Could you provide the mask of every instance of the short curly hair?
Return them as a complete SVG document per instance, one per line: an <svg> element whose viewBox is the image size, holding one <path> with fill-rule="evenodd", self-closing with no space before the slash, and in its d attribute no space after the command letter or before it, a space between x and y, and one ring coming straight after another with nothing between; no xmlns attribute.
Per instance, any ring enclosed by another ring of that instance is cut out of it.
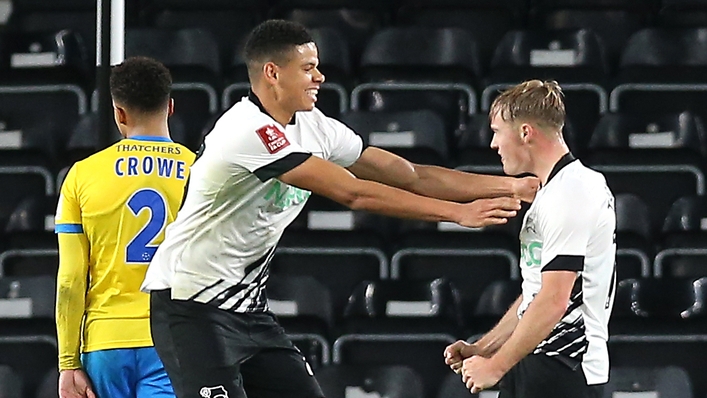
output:
<svg viewBox="0 0 707 398"><path fill-rule="evenodd" d="M315 41L304 26L298 23L290 21L273 19L262 22L251 31L245 45L244 52L244 57L248 67L249 74L255 71L258 65L271 61L279 64L287 61L290 52L294 47Z"/></svg>
<svg viewBox="0 0 707 398"><path fill-rule="evenodd" d="M148 57L130 57L120 64L112 67L110 79L110 90L113 100L117 103L135 111L148 114L156 113L165 109L168 105L171 93L172 79L170 72L161 62Z"/></svg>

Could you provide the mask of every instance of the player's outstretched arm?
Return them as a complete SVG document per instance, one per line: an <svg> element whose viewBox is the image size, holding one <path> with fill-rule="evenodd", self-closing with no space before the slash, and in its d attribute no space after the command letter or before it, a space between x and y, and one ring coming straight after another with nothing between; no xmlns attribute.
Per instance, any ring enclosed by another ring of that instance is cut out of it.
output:
<svg viewBox="0 0 707 398"><path fill-rule="evenodd" d="M539 187L539 180L534 177L518 178L476 174L435 166L413 164L401 157L379 148L373 147L368 147L363 152L358 160L348 168L358 178L375 181L429 197L460 202L467 202L481 198L490 198L506 196L515 198L528 202L532 201Z"/></svg>
<svg viewBox="0 0 707 398"><path fill-rule="evenodd" d="M312 156L298 166L283 174L278 178L283 182L324 196L355 210L364 210L394 217L418 219L429 221L451 221L464 226L475 227L505 223L509 217L513 217L520 208L519 200L506 197L478 200L471 203L456 203L422 196L376 182L357 178L347 170L331 162Z"/></svg>
<svg viewBox="0 0 707 398"><path fill-rule="evenodd" d="M496 326L474 343L470 343L460 340L448 346L444 352L445 362L451 369L457 373L461 371L463 360L472 356L477 355L485 357L491 357L508 339L512 334L518 323L517 311L523 298L520 295L503 316Z"/></svg>

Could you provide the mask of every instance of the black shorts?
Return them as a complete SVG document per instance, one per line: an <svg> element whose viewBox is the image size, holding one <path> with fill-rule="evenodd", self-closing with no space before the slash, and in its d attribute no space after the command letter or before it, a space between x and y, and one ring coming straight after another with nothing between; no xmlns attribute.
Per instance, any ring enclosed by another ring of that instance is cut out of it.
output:
<svg viewBox="0 0 707 398"><path fill-rule="evenodd" d="M602 398L604 385L587 385L584 373L580 366L577 370L573 370L558 360L544 355L530 355L525 357L508 372L501 380L499 384L499 398Z"/></svg>
<svg viewBox="0 0 707 398"><path fill-rule="evenodd" d="M151 292L151 331L155 347L171 380L178 398L273 398L277 397L316 398L325 397L304 357L288 338L271 313L240 314L226 311L205 304L171 299L169 289Z"/></svg>

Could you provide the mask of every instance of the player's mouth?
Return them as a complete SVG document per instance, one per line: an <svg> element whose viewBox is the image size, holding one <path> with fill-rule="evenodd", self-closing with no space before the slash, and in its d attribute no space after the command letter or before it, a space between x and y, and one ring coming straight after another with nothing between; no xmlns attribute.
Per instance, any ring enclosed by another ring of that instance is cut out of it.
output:
<svg viewBox="0 0 707 398"><path fill-rule="evenodd" d="M307 95L308 95L313 102L316 102L319 89L318 87L314 88L310 88L306 90Z"/></svg>

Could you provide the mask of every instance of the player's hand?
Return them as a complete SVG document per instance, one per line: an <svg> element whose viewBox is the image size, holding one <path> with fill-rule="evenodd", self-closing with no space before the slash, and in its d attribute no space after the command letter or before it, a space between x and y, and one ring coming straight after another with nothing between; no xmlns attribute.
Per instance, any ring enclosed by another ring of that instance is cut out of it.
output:
<svg viewBox="0 0 707 398"><path fill-rule="evenodd" d="M483 390L496 385L506 372L501 369L496 367L492 359L482 357L482 356L475 355L463 361L462 372L462 380L473 395Z"/></svg>
<svg viewBox="0 0 707 398"><path fill-rule="evenodd" d="M501 197L490 199L478 199L470 203L462 204L462 210L457 223L466 227L482 227L490 225L505 224L509 218L516 216L517 211L521 209L520 200L507 197Z"/></svg>
<svg viewBox="0 0 707 398"><path fill-rule="evenodd" d="M445 362L455 373L460 374L463 362L463 360L475 355L480 355L480 351L475 344L470 344L462 340L459 340L445 348L444 352Z"/></svg>
<svg viewBox="0 0 707 398"><path fill-rule="evenodd" d="M71 370L64 370L60 372L59 379L59 386L58 390L60 398L97 398L92 388L90 380L87 374L82 369L73 369Z"/></svg>
<svg viewBox="0 0 707 398"><path fill-rule="evenodd" d="M530 177L518 178L514 179L512 187L513 197L519 199L524 202L531 203L534 199L537 192L540 187L540 180L536 177Z"/></svg>

